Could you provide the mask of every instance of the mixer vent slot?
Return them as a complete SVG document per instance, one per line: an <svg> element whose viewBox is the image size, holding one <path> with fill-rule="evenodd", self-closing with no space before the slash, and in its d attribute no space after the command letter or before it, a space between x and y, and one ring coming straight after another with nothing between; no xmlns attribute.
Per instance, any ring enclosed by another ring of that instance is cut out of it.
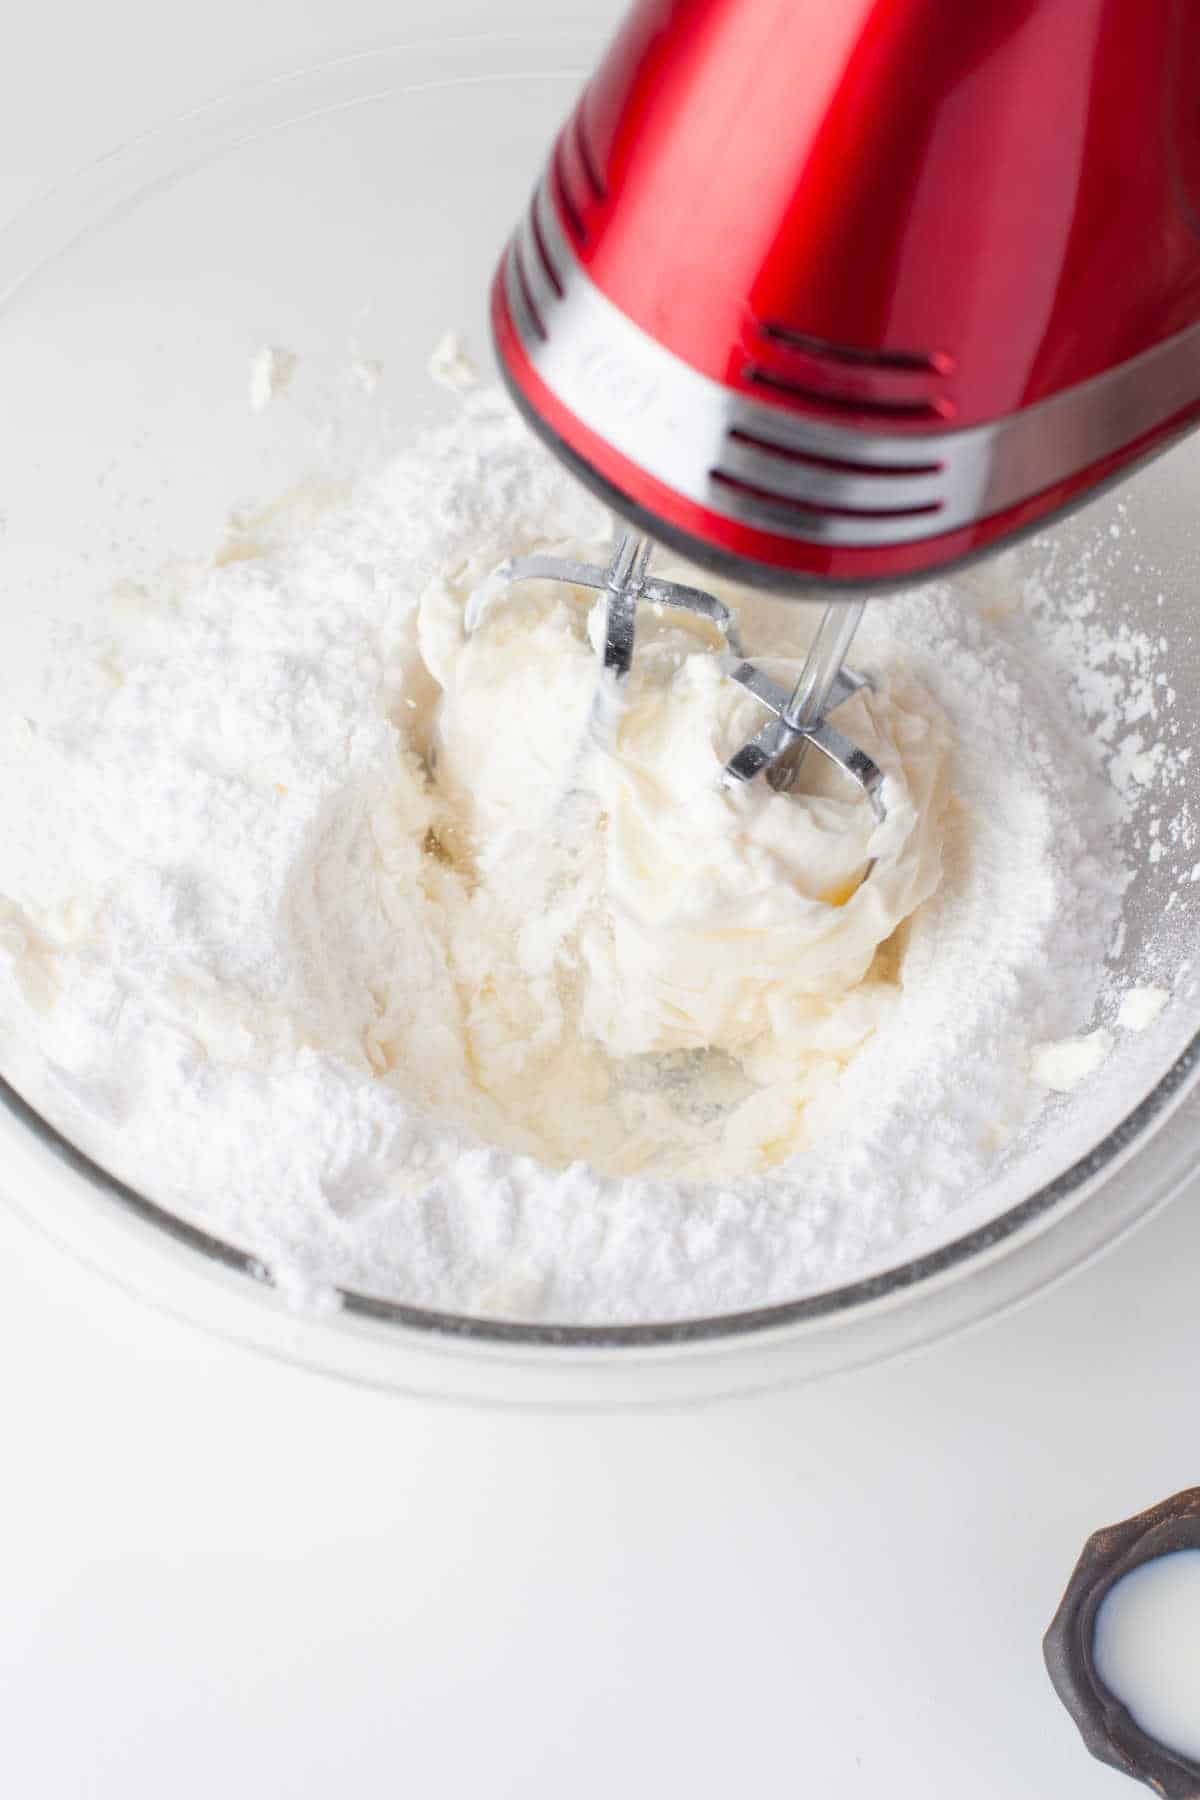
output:
<svg viewBox="0 0 1200 1800"><path fill-rule="evenodd" d="M786 493L756 484L729 473L720 468L711 470L710 478L720 485L761 503L766 507L799 521L809 518L841 518L882 521L934 515L942 510L942 502L938 500L899 506L873 506L841 505Z"/></svg>
<svg viewBox="0 0 1200 1800"><path fill-rule="evenodd" d="M595 202L603 202L607 197L607 186L601 174L588 137L583 108L584 104L582 99L572 118L571 127L574 144L581 169Z"/></svg>
<svg viewBox="0 0 1200 1800"><path fill-rule="evenodd" d="M815 358L852 367L868 367L945 376L952 372L952 359L943 353L890 349L875 349L839 344L768 322L760 328L766 338Z"/></svg>
<svg viewBox="0 0 1200 1800"><path fill-rule="evenodd" d="M517 234L510 242L509 254L521 303L534 332L541 341L545 342L548 334L543 320L534 299L532 285L524 263L522 252L523 247L521 235Z"/></svg>
<svg viewBox="0 0 1200 1800"><path fill-rule="evenodd" d="M767 371L750 364L745 371L747 378L756 385L801 401L809 407L839 414L862 414L895 421L939 423L944 422L951 410L943 401L887 399L832 391L810 387Z"/></svg>
<svg viewBox="0 0 1200 1800"><path fill-rule="evenodd" d="M565 132L557 140L550 162L551 179L565 220L573 236L580 242L586 242L587 234L579 207L570 186L565 165Z"/></svg>
<svg viewBox="0 0 1200 1800"><path fill-rule="evenodd" d="M921 461L881 464L832 456L779 443L748 431L741 427L733 427L726 433L729 441L789 462L842 474L887 478L936 475L942 472L944 465L941 461Z"/></svg>
<svg viewBox="0 0 1200 1800"><path fill-rule="evenodd" d="M549 254L538 214L536 193L530 205L528 214L531 244L547 280L558 299L562 299L564 291L562 282Z"/></svg>
<svg viewBox="0 0 1200 1800"><path fill-rule="evenodd" d="M743 375L754 385L833 417L855 415L896 424L943 424L956 410L945 385L953 370L952 359L943 353L886 348L875 349L833 342L767 321L753 326Z"/></svg>
<svg viewBox="0 0 1200 1800"><path fill-rule="evenodd" d="M551 179L564 217L572 235L578 243L585 243L589 235L586 219L588 209L607 200L607 187L587 136L581 102L559 135L551 157Z"/></svg>
<svg viewBox="0 0 1200 1800"><path fill-rule="evenodd" d="M778 439L773 428L745 417L727 429L719 461L710 470L709 479L728 496L735 493L749 508L793 525L838 519L885 523L936 516L946 505L946 466L932 455L922 454L921 439L913 439L911 455L894 462L854 454L852 439L845 455L827 443L780 440L797 431L797 422L780 420Z"/></svg>

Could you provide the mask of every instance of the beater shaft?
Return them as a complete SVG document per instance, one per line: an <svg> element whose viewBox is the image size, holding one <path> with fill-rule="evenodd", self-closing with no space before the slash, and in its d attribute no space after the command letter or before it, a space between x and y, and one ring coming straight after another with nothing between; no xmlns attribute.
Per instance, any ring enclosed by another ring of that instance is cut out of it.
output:
<svg viewBox="0 0 1200 1800"><path fill-rule="evenodd" d="M832 693L864 610L865 601L834 602L826 608L797 683L780 718L797 735L822 722L828 708ZM776 792L786 792L793 787L807 748L806 738L799 735L768 768L766 778Z"/></svg>
<svg viewBox="0 0 1200 1800"><path fill-rule="evenodd" d="M636 613L638 601L642 598L646 573L653 546L649 539L627 531L619 531L615 539L612 555L605 573L606 619L604 667L622 678L630 673L636 630Z"/></svg>

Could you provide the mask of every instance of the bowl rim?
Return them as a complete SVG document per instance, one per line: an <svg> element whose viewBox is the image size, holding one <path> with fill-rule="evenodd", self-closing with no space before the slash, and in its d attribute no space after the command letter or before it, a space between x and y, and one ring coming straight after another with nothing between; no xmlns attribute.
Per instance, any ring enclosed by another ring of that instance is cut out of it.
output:
<svg viewBox="0 0 1200 1800"><path fill-rule="evenodd" d="M41 190L0 227L0 316L46 266L150 191L195 170L236 145L312 119L431 85L428 81L385 79L386 64L426 52L442 60L507 45L537 56L569 45L594 51L606 34L571 28L429 36L389 41L256 80L135 136ZM423 1307L334 1285L338 1308L346 1317L397 1328L431 1343L590 1350L654 1350L762 1339L763 1334L859 1316L905 1296L917 1299L936 1279L979 1267L985 1257L1063 1215L1065 1203L1127 1151L1145 1143L1147 1131L1200 1076L1199 1030L1146 1094L1104 1137L1053 1179L1004 1211L936 1248L854 1280L795 1299L713 1315L609 1324L511 1320ZM0 1073L0 1106L58 1161L132 1217L186 1250L264 1290L275 1286L261 1258L155 1201L79 1148ZM482 79L578 77L587 69L554 67L489 70ZM1134 1217L1146 1215L1161 1197L1150 1191ZM482 78L459 71L436 85ZM931 1330L934 1337L956 1329L953 1325ZM1034 1286L1055 1278L1050 1268Z"/></svg>
<svg viewBox="0 0 1200 1800"><path fill-rule="evenodd" d="M1200 1072L1200 1036L1198 1032L1150 1091L1105 1137L1048 1183L1003 1212L933 1250L870 1275L796 1299L719 1314L615 1324L509 1320L418 1306L331 1284L338 1310L348 1318L381 1323L449 1343L568 1349L661 1349L753 1339L791 1327L849 1317L902 1296L914 1297L937 1278L977 1266L983 1256L1027 1234L1121 1155L1143 1141L1147 1128L1193 1085ZM163 1206L104 1167L53 1125L0 1073L0 1105L62 1164L113 1200L128 1214L226 1271L249 1278L257 1287L275 1286L263 1259ZM1153 1208L1160 1198L1150 1191L1136 1218Z"/></svg>

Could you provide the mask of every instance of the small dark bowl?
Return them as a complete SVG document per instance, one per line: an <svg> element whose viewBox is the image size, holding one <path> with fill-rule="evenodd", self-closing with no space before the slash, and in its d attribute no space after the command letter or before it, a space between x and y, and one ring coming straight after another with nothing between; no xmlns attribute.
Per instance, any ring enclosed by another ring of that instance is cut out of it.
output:
<svg viewBox="0 0 1200 1800"><path fill-rule="evenodd" d="M1042 1644L1046 1666L1057 1693L1076 1724L1088 1750L1100 1760L1149 1786L1166 1800L1200 1800L1200 1764L1148 1736L1097 1675L1093 1658L1094 1628L1099 1607L1113 1586L1133 1569L1174 1551L1200 1548L1200 1488L1189 1488L1129 1519L1096 1532L1086 1543Z"/></svg>

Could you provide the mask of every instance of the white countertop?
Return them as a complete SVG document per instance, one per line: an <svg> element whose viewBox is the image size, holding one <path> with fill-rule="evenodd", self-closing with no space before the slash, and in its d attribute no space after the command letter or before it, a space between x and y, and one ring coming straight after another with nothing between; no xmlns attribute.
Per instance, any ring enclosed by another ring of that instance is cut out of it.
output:
<svg viewBox="0 0 1200 1800"><path fill-rule="evenodd" d="M820 1386L681 1413L583 1417L475 1412L362 1391L230 1348L153 1313L73 1264L0 1211L0 1353L5 1367L0 1541L6 1548L0 1645L4 1790L26 1800L297 1800L489 1794L532 1800L763 1794L1078 1800L1121 1792L1122 1778L1089 1761L1041 1669L1040 1636L1087 1533L1200 1478L1195 1386L1200 1215L1186 1202L1160 1216L1101 1263L1013 1317L908 1362ZM194 12L129 0L48 0L26 10L0 69L0 220L42 184L122 138L244 80L415 31L429 13L380 0L212 0ZM487 15L486 0L442 0L438 30L467 30ZM611 0L555 0L553 21L612 18Z"/></svg>

